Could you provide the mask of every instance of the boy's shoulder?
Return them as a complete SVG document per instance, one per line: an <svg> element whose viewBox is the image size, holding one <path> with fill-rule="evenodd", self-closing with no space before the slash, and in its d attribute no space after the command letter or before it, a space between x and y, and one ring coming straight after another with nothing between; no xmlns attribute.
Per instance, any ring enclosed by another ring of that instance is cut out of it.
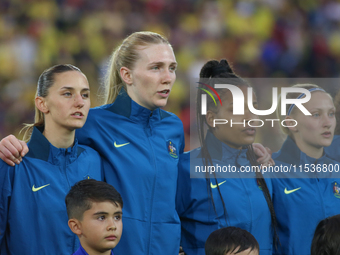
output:
<svg viewBox="0 0 340 255"><path fill-rule="evenodd" d="M77 251L71 255L88 255L88 254L82 246L81 243ZM111 255L114 255L112 249L111 251Z"/></svg>

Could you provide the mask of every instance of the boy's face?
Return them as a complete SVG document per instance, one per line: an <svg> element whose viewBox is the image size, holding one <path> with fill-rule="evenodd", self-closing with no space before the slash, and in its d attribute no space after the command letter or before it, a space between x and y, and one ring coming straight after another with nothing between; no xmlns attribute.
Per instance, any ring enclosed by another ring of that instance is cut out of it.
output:
<svg viewBox="0 0 340 255"><path fill-rule="evenodd" d="M82 234L78 235L80 240L83 247L88 253L93 251L98 252L104 252L112 249L117 245L120 240L123 226L122 221L122 210L120 205L118 203L117 205L109 201L103 202L92 202L92 208L84 212L83 216L83 220L79 222L80 226L81 233Z"/></svg>

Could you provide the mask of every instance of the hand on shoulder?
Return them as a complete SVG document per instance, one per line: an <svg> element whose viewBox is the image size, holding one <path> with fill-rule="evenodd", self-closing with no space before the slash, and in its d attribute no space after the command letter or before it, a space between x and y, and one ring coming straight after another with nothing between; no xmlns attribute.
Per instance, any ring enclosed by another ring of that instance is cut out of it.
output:
<svg viewBox="0 0 340 255"><path fill-rule="evenodd" d="M13 135L9 135L1 140L0 143L0 158L6 163L11 166L15 166L15 164L20 164L21 160L22 162L22 158L26 155L29 150L27 144L23 141L19 140Z"/></svg>

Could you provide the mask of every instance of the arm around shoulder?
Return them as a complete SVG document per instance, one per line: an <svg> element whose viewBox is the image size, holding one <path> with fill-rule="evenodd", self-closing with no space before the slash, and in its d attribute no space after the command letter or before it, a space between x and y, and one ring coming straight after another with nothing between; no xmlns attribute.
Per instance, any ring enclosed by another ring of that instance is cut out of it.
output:
<svg viewBox="0 0 340 255"><path fill-rule="evenodd" d="M13 166L16 164L20 164L21 160L22 162L22 158L26 155L29 150L27 144L23 141L19 140L13 135L9 135L1 140L0 143L0 158L9 165Z"/></svg>

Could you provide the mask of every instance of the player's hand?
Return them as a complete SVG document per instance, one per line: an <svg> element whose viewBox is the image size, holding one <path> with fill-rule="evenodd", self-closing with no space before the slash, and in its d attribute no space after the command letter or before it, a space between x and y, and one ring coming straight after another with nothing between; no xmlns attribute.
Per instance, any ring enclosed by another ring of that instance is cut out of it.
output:
<svg viewBox="0 0 340 255"><path fill-rule="evenodd" d="M15 164L20 164L21 160L22 162L22 158L26 155L29 150L27 144L23 141L19 140L13 135L9 135L1 140L0 143L0 158L9 165L11 166L15 166Z"/></svg>
<svg viewBox="0 0 340 255"><path fill-rule="evenodd" d="M272 153L270 149L271 148L265 147L259 143L254 143L253 146L254 151L256 156L258 157L257 162L262 165L265 166L274 166L275 164L274 160L271 157Z"/></svg>

